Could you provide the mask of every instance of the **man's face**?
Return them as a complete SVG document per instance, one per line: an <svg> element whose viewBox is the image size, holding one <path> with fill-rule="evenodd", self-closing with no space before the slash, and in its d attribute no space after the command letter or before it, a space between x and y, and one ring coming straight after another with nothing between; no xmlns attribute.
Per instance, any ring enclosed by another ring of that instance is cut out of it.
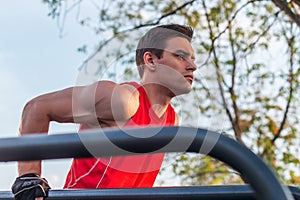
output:
<svg viewBox="0 0 300 200"><path fill-rule="evenodd" d="M187 93L191 91L192 85L194 78L193 72L197 69L194 60L195 60L194 51L190 43L187 39L180 37L175 37L168 40L165 48L161 58L157 60L157 77L163 85L167 87L176 95Z"/></svg>

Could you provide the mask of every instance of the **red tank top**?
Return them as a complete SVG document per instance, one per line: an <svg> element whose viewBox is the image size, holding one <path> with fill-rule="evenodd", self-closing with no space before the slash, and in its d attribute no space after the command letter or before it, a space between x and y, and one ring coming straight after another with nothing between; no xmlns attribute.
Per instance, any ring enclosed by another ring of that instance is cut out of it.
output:
<svg viewBox="0 0 300 200"><path fill-rule="evenodd" d="M129 156L102 157L100 158L76 159L73 160L70 170L67 176L64 188L125 188L148 187L152 187L159 171L163 160L164 154L161 153L157 154L148 154ZM143 87L136 83L132 82L125 84L130 84L137 88L139 92L139 98L140 104L138 110L125 126L126 127L135 126L147 126L151 125L156 126L163 126L174 125L175 121L175 113L171 105L169 105L164 115L160 118L152 111L151 106L146 93ZM82 124L81 130L88 128L83 125Z"/></svg>

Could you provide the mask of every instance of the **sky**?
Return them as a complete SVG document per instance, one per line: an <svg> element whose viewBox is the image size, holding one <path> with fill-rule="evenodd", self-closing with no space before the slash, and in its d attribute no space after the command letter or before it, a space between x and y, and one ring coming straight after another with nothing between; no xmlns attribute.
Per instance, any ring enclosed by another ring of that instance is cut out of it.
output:
<svg viewBox="0 0 300 200"><path fill-rule="evenodd" d="M92 50L93 45L97 43L97 38L91 30L80 26L76 20L76 12L69 14L65 24L63 33L62 35L56 21L48 16L49 9L42 1L30 0L23 1L13 0L1 2L0 11L0 25L1 29L0 34L0 92L1 96L0 101L0 138L17 137L23 106L31 99L39 95L76 85L90 82L94 77L85 77L78 69L87 56L76 50L84 44L90 45ZM42 168L42 176L48 180L52 189L62 189L72 159L57 159L43 161ZM18 175L17 170L17 162L0 162L0 190L10 190L11 186ZM76 124L63 124L51 123L50 126L49 134L70 133L76 133L78 128ZM86 6L81 9L82 19L85 14L89 16L93 15L92 10L88 8L93 5L83 4ZM168 179L168 175L164 175L163 179L165 184L172 185L178 184L173 177ZM94 70L95 65L89 64L88 69ZM119 64L112 62L111 67ZM171 167L169 164L163 167Z"/></svg>
<svg viewBox="0 0 300 200"><path fill-rule="evenodd" d="M11 0L7 1L1 1L0 12L0 77L0 92L1 96L0 101L0 138L11 137L17 137L21 114L24 106L29 100L41 94L65 88L76 84L78 80L79 74L78 68L85 58L83 54L76 50L84 44L93 44L97 43L97 39L91 30L84 28L77 23L74 16L70 15L67 19L62 38L60 35L60 31L55 20L47 15L49 11L48 7L40 1L32 0L21 1L17 0ZM44 161L43 164L42 175L49 181L52 188L57 189L62 188L71 160L71 159ZM8 162L6 163L0 163L0 190L9 190L14 180L17 176L17 162ZM77 132L77 125L61 125L52 123L50 127L50 134L65 132ZM90 15L90 10L86 9L87 13Z"/></svg>
<svg viewBox="0 0 300 200"><path fill-rule="evenodd" d="M95 42L95 37L91 31L83 28L71 17L65 27L63 37L60 36L56 21L47 15L49 10L47 6L40 1L32 0L21 1L14 0L8 1L1 1L0 12L0 25L1 29L0 34L0 92L1 96L0 101L0 121L1 125L0 134L0 138L7 137L16 137L18 133L18 129L22 110L26 102L32 98L41 94L65 88L75 84L78 74L78 68L85 57L83 54L78 52L77 48L83 45L84 43ZM43 165L43 174L48 180L53 188L61 188L70 164L70 160L57 160L45 161ZM16 162L9 162L5 163L0 163L0 190L5 190L9 189L17 175L17 166ZM76 125L65 125L51 124L50 133L69 132L73 132L77 130Z"/></svg>
<svg viewBox="0 0 300 200"><path fill-rule="evenodd" d="M68 15L62 35L56 21L48 16L49 9L42 1L30 0L23 1L13 0L1 2L0 11L0 25L1 29L0 34L0 92L1 96L0 101L0 138L17 137L23 106L31 99L39 95L79 84L85 83L86 77L82 75L78 69L87 56L76 50L85 43L91 47L98 42L97 38L91 30L80 26L76 20L76 11ZM72 159L43 160L42 171L42 176L48 180L52 189L62 189ZM10 190L11 186L18 175L17 170L17 162L0 162L0 190ZM51 122L50 127L49 134L70 133L77 132L78 127L73 124L64 125ZM90 4L84 4L81 10L82 18L86 16L93 16L92 9L89 9ZM171 182L166 181L167 175L163 177L165 184L172 185L177 184L173 177L169 179ZM90 69L93 70L93 64L89 64ZM118 65L112 61L112 66ZM91 77L87 77L89 82Z"/></svg>

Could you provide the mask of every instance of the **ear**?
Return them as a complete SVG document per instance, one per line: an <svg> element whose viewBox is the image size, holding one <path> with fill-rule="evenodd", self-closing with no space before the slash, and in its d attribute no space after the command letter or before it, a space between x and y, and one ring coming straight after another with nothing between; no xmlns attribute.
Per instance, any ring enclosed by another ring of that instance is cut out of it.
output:
<svg viewBox="0 0 300 200"><path fill-rule="evenodd" d="M154 71L156 68L155 62L154 61L156 56L152 53L148 51L146 52L145 52L143 57L146 68L147 67L152 71Z"/></svg>

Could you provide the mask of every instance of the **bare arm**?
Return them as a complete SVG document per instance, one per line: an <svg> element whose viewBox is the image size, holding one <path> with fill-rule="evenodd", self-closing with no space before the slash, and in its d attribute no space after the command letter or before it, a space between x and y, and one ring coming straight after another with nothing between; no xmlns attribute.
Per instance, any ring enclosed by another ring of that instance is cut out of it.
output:
<svg viewBox="0 0 300 200"><path fill-rule="evenodd" d="M62 120L72 122L71 111L71 105L69 97L71 94L71 89L65 89L65 90L48 94L42 95L33 99L27 103L23 110L19 132L20 135L39 133L47 133L49 128L49 124L51 120L55 120L55 115L51 115L53 111L53 114L56 110L60 110L60 113L57 114L57 116L62 116ZM27 173L34 173L40 175L41 173L41 161L31 161L29 162L18 162L18 166L19 176Z"/></svg>
<svg viewBox="0 0 300 200"><path fill-rule="evenodd" d="M21 135L39 133L47 133L49 128L50 121L54 121L62 123L86 123L95 126L103 124L105 126L113 126L118 122L125 123L136 111L139 105L138 102L138 94L132 86L126 85L120 85L107 81L101 81L89 86L72 87L59 91L42 95L29 101L24 108L19 133ZM18 165L19 175L30 173L41 174L41 161L31 161L29 162L19 162Z"/></svg>

